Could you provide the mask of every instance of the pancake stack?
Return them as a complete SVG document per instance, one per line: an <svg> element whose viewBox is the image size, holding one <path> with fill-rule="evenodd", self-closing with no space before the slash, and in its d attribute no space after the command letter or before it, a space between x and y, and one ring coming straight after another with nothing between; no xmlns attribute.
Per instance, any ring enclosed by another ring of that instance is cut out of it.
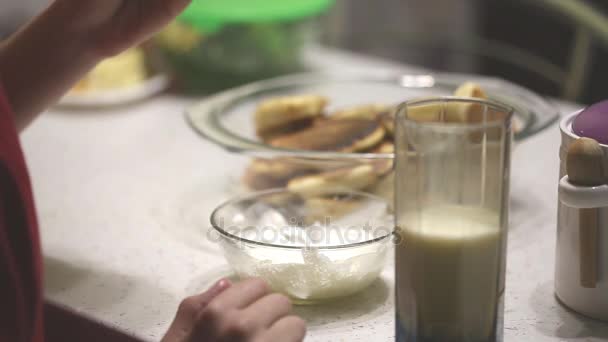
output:
<svg viewBox="0 0 608 342"><path fill-rule="evenodd" d="M269 145L289 150L331 151L350 153L376 153L389 154L395 152L393 139L395 106L384 104L366 104L330 111L326 110L331 101L324 96L309 94L271 98L263 101L259 104L254 115L257 136ZM308 160L282 157L271 159L254 159L242 177L245 184L250 190L261 190L285 187L290 190L308 197L324 196L347 190L369 191L392 199L393 167L393 159L369 159L336 161ZM457 89L453 95L466 97L487 98L482 89L474 83L467 82ZM478 111L472 104L471 108L454 108L450 110L454 116L453 120L469 122L476 120ZM416 114L424 121L425 111Z"/></svg>

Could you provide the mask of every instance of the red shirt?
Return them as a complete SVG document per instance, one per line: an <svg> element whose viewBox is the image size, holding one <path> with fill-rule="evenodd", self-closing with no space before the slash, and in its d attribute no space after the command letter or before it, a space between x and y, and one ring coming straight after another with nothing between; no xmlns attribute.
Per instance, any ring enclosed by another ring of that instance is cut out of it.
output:
<svg viewBox="0 0 608 342"><path fill-rule="evenodd" d="M43 326L42 267L39 236L30 182L14 121L7 101L2 88L0 86L0 342L43 342Z"/></svg>
<svg viewBox="0 0 608 342"><path fill-rule="evenodd" d="M0 85L0 342L67 342L76 341L99 342L137 342L137 339L79 315L68 308L51 304L44 305L42 291L42 260L38 228L30 182L14 121L2 87Z"/></svg>

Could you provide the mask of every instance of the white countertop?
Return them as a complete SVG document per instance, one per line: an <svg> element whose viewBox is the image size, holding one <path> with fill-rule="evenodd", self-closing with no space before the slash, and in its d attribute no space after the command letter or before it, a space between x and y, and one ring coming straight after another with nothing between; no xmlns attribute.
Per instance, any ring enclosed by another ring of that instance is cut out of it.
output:
<svg viewBox="0 0 608 342"><path fill-rule="evenodd" d="M42 237L45 263L45 292L48 300L68 307L84 315L146 340L157 341L163 335L181 298L196 293L229 271L217 245L205 239L209 212L226 197L236 181L234 170L246 162L246 158L232 155L198 137L183 121L182 109L191 101L170 96L163 96L130 107L88 112L60 110L51 110L32 125L22 136L26 155L33 181ZM517 146L513 156L512 195L505 316L505 341L598 341L608 338L608 325L586 319L561 307L553 296L553 280L557 193L559 135L557 124ZM390 261L380 280L355 301L343 301L328 307L304 307L296 310L309 321L308 341L391 341L393 337L393 269ZM326 58L353 68L379 66L362 58L336 54ZM575 110L575 106L560 104L563 114Z"/></svg>

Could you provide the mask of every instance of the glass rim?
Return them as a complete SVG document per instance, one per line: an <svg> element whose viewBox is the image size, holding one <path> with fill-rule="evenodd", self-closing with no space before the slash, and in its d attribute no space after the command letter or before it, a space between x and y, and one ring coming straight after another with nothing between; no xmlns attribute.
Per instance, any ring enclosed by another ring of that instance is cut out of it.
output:
<svg viewBox="0 0 608 342"><path fill-rule="evenodd" d="M297 193L287 191L286 189L279 188L251 193L239 196L224 202L214 209L210 216L210 222L212 227L221 235L226 238L231 242L240 242L264 247L288 249L293 250L303 250L307 249L324 250L335 250L344 249L369 245L391 238L395 233L395 228L390 229L387 233L375 238L353 243L347 243L339 245L321 246L294 246L264 242L248 239L231 233L227 231L218 224L218 216L220 211L225 208L240 202L261 197L262 196L276 194L288 194L297 195ZM358 197L371 199L386 203L388 209L388 202L381 197L362 192L349 190L342 192L354 195Z"/></svg>
<svg viewBox="0 0 608 342"><path fill-rule="evenodd" d="M404 123L408 125L429 128L437 131L450 132L465 132L482 129L502 127L507 123L511 122L514 115L515 109L508 105L494 100L468 97L448 96L441 96L437 97L428 97L415 99L403 102L398 106L395 112L395 119L399 125ZM484 105L500 112L506 113L506 118L484 123L464 123L442 122L426 122L413 120L402 114L411 106L419 106L428 104L439 103L445 104L452 102L460 102Z"/></svg>

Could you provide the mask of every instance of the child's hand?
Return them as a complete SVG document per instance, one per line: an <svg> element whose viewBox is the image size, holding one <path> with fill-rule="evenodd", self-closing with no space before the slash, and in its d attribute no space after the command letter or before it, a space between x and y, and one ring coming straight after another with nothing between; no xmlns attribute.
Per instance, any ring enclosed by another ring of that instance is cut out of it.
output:
<svg viewBox="0 0 608 342"><path fill-rule="evenodd" d="M302 341L305 335L305 324L303 320L295 316L290 316L291 304L287 298L281 295L269 293L269 289L265 282L258 279L250 279L234 285L223 279L206 292L200 295L187 298L181 303L175 318L162 342L262 342L285 341Z"/></svg>
<svg viewBox="0 0 608 342"><path fill-rule="evenodd" d="M93 44L93 48L102 56L109 56L119 53L127 48L144 40L167 24L189 4L192 0L56 0L56 5L64 7L65 13L74 13L65 19L69 24L69 30L83 35Z"/></svg>
<svg viewBox="0 0 608 342"><path fill-rule="evenodd" d="M116 54L143 41L167 24L187 6L191 0L54 0L44 12L16 34L0 44L0 81L4 86L5 92L12 107L17 128L21 131L40 113L59 99L80 79L102 59Z"/></svg>

